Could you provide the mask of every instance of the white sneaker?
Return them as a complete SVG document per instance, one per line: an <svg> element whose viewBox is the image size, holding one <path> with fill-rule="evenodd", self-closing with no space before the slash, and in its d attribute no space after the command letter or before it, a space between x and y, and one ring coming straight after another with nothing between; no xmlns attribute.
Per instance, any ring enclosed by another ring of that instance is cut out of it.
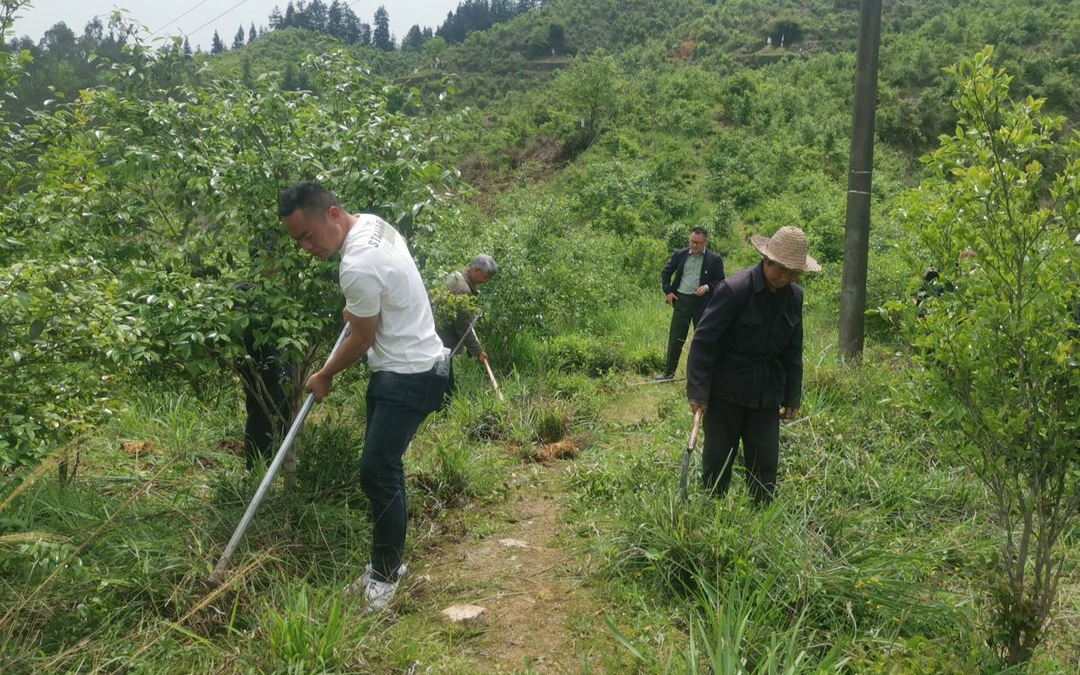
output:
<svg viewBox="0 0 1080 675"><path fill-rule="evenodd" d="M387 608L395 595L398 583L381 582L373 579L371 579L364 590L364 596L368 604L367 608L369 612L381 611Z"/></svg>
<svg viewBox="0 0 1080 675"><path fill-rule="evenodd" d="M364 571L359 578L347 586L344 590L345 594L361 592L365 592L369 584L372 580L372 566L369 562L365 567ZM407 573L407 566L403 563L397 568L396 582L399 582Z"/></svg>

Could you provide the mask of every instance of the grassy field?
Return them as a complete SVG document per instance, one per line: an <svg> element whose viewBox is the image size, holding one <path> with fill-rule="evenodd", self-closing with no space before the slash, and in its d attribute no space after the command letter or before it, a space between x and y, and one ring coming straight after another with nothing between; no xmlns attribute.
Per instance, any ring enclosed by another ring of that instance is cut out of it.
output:
<svg viewBox="0 0 1080 675"><path fill-rule="evenodd" d="M362 417L360 381L341 387L308 425L293 487L277 486L257 518L225 585L213 590L205 580L256 484L233 449L241 433L239 389L215 391L202 400L149 386L97 434L68 451L66 481L52 461L8 484L0 516L0 527L31 534L0 536L2 672L434 672L781 672L1002 673L986 640L986 568L996 551L983 488L932 433L914 402L904 359L883 348L871 348L863 365L844 367L834 360L832 318L814 315L806 351L805 422L783 430L781 482L778 502L762 511L751 507L739 474L728 497L706 499L693 483L689 504L677 502L678 463L690 422L681 384L627 387L638 375L615 373L592 379L551 368L541 376L505 373L506 405L488 395L478 367L463 365L461 397L425 426L409 453L411 574L391 612L371 617L340 593L366 561L369 531L366 502L354 484ZM1076 534L1069 539L1068 573L1046 647L1028 672L1073 672L1080 652ZM661 345L666 328L666 309L656 300L643 300L612 311L604 340ZM488 627L460 629L443 622L438 610L462 601L488 607ZM552 446L571 447L576 459L540 461Z"/></svg>

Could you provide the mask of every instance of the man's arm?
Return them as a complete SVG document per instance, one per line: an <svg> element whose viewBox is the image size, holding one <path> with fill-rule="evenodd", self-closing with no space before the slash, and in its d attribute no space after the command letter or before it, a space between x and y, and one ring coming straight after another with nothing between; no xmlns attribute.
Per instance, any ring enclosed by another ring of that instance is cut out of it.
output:
<svg viewBox="0 0 1080 675"><path fill-rule="evenodd" d="M801 404L801 392L803 376L803 336L802 303L800 298L797 302L797 309L800 320L795 326L791 341L788 346L782 353L779 360L785 371L785 391L783 401L784 412L783 417L787 419L794 419ZM788 320L782 316L781 320Z"/></svg>
<svg viewBox="0 0 1080 675"><path fill-rule="evenodd" d="M671 284L672 277L678 266L678 260L680 250L676 250L672 255L668 262L663 269L661 273L661 280L664 294L673 294L675 291Z"/></svg>
<svg viewBox="0 0 1080 675"><path fill-rule="evenodd" d="M463 309L457 313L455 320L455 328L457 335L464 337L464 345L470 355L479 360L483 361L480 356L485 354L474 328L470 330L470 325L472 325L475 317L475 313Z"/></svg>
<svg viewBox="0 0 1080 675"><path fill-rule="evenodd" d="M305 389L313 393L317 401L324 399L331 391L333 377L364 357L375 342L375 335L378 315L367 317L357 317L346 310L343 316L350 327L350 333L332 358L318 371L308 378Z"/></svg>
<svg viewBox="0 0 1080 675"><path fill-rule="evenodd" d="M715 267L714 274L710 275L709 290L710 293L715 291L717 287L725 278L725 274L723 258L719 253L714 253L715 257Z"/></svg>
<svg viewBox="0 0 1080 675"><path fill-rule="evenodd" d="M687 395L693 409L704 408L708 405L715 362L719 354L719 343L734 319L740 308L739 300L730 285L723 284L718 289L716 294L706 308L695 330L687 362Z"/></svg>

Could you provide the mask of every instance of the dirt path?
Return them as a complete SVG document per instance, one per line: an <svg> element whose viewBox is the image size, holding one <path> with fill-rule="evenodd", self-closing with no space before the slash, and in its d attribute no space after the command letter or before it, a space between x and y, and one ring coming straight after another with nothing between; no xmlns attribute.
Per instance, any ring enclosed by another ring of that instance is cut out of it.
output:
<svg viewBox="0 0 1080 675"><path fill-rule="evenodd" d="M487 628L460 646L479 673L504 673L523 669L536 673L580 673L589 657L588 647L603 629L603 615L587 589L582 588L583 569L559 532L565 513L561 486L567 460L557 460L548 464L525 465L512 482L507 500L493 507L486 524L491 528L479 542L471 537L444 547L419 570L424 581L413 593L433 611L443 609L433 605L474 604L487 609Z"/></svg>
<svg viewBox="0 0 1080 675"><path fill-rule="evenodd" d="M506 499L483 506L447 526L447 532L415 559L407 590L409 622L400 628L415 636L415 631L434 632L436 641L452 655L445 668L438 666L431 672L506 673L550 673L621 672L630 665L604 622L620 613L586 581L588 560L578 545L568 511L567 474L572 470L574 459L550 459L542 463L523 463L508 482ZM633 442L635 425L655 423L659 409L665 407L672 385L622 390L608 398L602 415L607 429L616 434L581 451L587 453L603 452L608 445ZM486 610L487 626L471 628L450 627L438 614L451 605L479 605ZM544 450L559 450L562 443Z"/></svg>

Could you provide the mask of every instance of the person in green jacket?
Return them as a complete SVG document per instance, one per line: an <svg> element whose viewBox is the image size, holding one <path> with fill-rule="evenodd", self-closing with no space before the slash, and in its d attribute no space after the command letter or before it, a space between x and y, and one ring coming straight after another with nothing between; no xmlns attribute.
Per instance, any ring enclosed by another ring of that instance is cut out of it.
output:
<svg viewBox="0 0 1080 675"><path fill-rule="evenodd" d="M468 353L482 363L487 363L488 357L478 338L474 324L477 314L469 302L451 302L443 304L437 309L436 326L437 332L446 348L453 350L460 342ZM496 262L490 255L480 254L473 258L464 269L453 272L446 277L443 290L451 296L474 298L478 296L478 287L490 281L497 272ZM450 375L444 405L447 404L455 389L455 381L451 359Z"/></svg>

